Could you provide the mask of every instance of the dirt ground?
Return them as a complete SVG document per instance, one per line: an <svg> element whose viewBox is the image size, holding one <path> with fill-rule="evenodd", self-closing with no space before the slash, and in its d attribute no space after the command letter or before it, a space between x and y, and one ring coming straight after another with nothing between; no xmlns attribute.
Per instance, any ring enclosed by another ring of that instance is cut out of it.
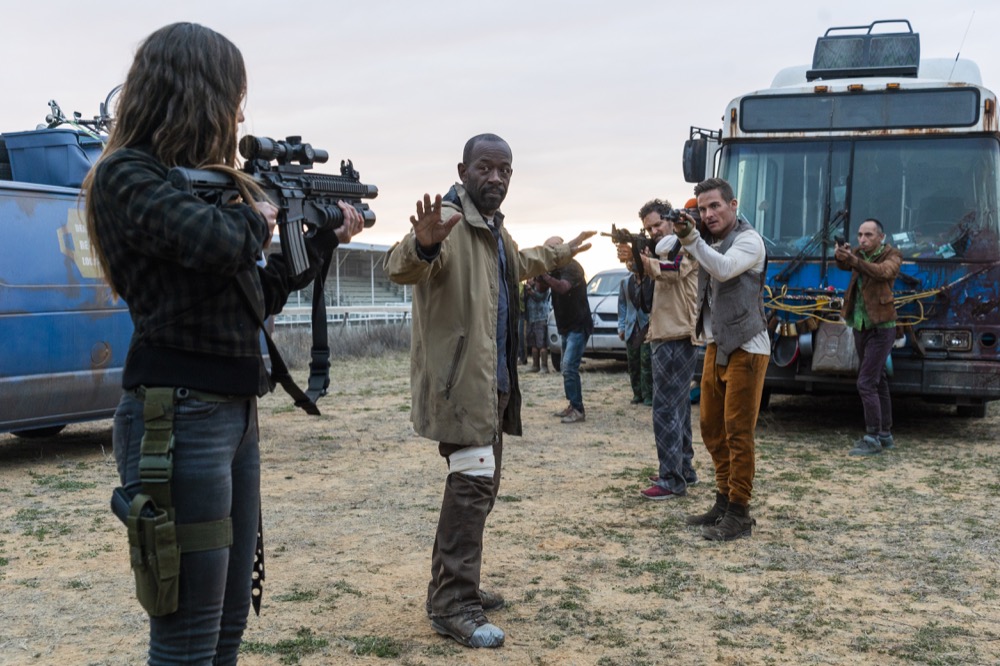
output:
<svg viewBox="0 0 1000 666"><path fill-rule="evenodd" d="M583 368L587 422L564 426L551 414L564 406L560 375L523 374L525 437L506 439L502 495L487 527L483 586L504 593L509 605L490 618L507 631L507 644L498 651L470 651L432 632L423 610L429 559L445 470L433 443L414 436L409 422L408 361L403 354L337 364L322 418L304 416L281 392L260 401L267 578L262 616L250 618L241 663L248 664L679 664L1000 664L997 506L1000 501L1000 407L984 419L959 419L950 408L898 400L896 410L898 450L871 460L845 456L862 420L856 398L775 397L760 419L753 513L758 521L753 538L725 544L710 543L682 523L685 514L707 510L714 498L710 461L695 430L695 465L703 481L681 499L653 503L638 496L655 464L649 407L633 406L621 363L588 361ZM117 479L110 444L110 421L73 426L54 438L30 441L0 434L0 664L143 664L147 620L133 596L124 529L107 509Z"/></svg>

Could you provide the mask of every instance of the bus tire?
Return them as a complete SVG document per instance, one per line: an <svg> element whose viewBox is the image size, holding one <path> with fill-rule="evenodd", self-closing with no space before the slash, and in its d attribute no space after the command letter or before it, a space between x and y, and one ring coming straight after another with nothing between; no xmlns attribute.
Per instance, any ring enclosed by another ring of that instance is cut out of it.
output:
<svg viewBox="0 0 1000 666"><path fill-rule="evenodd" d="M972 418L985 418L987 411L987 403L983 402L983 403L968 405L957 405L957 414L959 417Z"/></svg>

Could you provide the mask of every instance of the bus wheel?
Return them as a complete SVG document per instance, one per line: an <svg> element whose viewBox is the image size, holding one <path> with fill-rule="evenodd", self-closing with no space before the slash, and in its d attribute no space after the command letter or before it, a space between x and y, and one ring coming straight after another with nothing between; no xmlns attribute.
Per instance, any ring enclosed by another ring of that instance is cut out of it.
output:
<svg viewBox="0 0 1000 666"><path fill-rule="evenodd" d="M974 418L985 418L987 410L987 405L984 401L983 403L968 405L957 405L957 414L959 417Z"/></svg>
<svg viewBox="0 0 1000 666"><path fill-rule="evenodd" d="M22 430L12 431L12 434L18 437L28 439L38 439L50 437L56 435L62 431L67 426L63 425L59 425Z"/></svg>

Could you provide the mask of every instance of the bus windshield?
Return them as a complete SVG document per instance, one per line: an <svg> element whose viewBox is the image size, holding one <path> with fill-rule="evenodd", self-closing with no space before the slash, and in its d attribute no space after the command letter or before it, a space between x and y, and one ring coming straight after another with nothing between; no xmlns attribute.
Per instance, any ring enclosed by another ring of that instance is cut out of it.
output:
<svg viewBox="0 0 1000 666"><path fill-rule="evenodd" d="M1000 142L990 137L924 137L732 143L723 148L719 175L731 183L739 203L739 211L764 237L771 257L818 256L823 254L824 241L841 234L854 243L858 226L867 218L879 219L890 243L899 248L906 258L976 261L995 261L998 257L998 192L1000 188Z"/></svg>

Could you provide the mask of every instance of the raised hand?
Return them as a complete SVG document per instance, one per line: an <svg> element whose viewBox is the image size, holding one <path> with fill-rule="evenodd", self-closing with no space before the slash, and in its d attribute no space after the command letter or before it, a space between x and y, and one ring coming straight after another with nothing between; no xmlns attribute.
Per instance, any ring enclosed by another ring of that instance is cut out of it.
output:
<svg viewBox="0 0 1000 666"><path fill-rule="evenodd" d="M577 237L568 242L570 248L573 256L577 255L579 253L590 249L591 245L592 244L583 242L596 234L596 231L585 231L580 233Z"/></svg>
<svg viewBox="0 0 1000 666"><path fill-rule="evenodd" d="M416 204L416 215L412 215L410 219L417 242L423 249L429 249L441 242L448 236L452 229L461 219L461 214L455 213L446 221L442 221L441 216L442 197L438 194L432 202L429 194L425 194L422 201L418 200Z"/></svg>

